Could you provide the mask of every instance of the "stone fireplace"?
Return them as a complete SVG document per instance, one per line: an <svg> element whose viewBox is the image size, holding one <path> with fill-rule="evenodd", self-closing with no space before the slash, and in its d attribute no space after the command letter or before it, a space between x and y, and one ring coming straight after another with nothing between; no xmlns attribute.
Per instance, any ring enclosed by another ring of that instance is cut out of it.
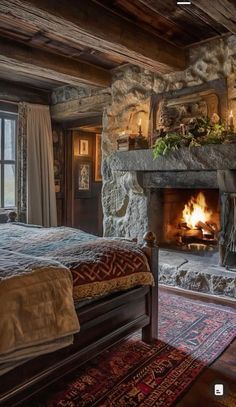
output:
<svg viewBox="0 0 236 407"><path fill-rule="evenodd" d="M227 256L227 267L222 267L219 263L225 259L225 251L222 259L222 238L230 235L235 222L235 208L230 201L236 196L233 192L236 187L236 144L200 147L180 150L169 154L168 157L160 157L156 160L153 159L151 150L139 150L113 153L111 160L112 167L117 176L123 177L123 181L129 193L137 201L143 196L143 205L133 209L134 215L133 219L131 213L127 216L130 197L126 199L126 205L118 208L116 220L119 216L123 219L123 214L126 210L127 222L126 232L135 225L139 226L145 224L147 228L156 233L158 244L161 249L160 282L185 288L218 294L228 295L234 297L236 293L236 285L235 252ZM142 210L142 218L137 216L137 212ZM125 236L135 236L131 233Z"/></svg>
<svg viewBox="0 0 236 407"><path fill-rule="evenodd" d="M143 135L151 142L159 121L171 125L169 119L188 123L191 117L202 112L210 117L215 111L226 122L231 110L236 121L236 35L200 45L191 50L188 70L167 74L161 76L133 66L127 66L115 73L112 89L112 102L104 113L102 142L103 156L103 194L104 232L105 236L117 236L136 237L141 240L145 230L150 229L156 232L160 246L175 249L171 251L161 251L160 274L160 282L205 292L236 296L236 273L219 265L219 252L223 256L225 238L229 235L234 224L234 216L230 207L231 195L236 192L236 181L228 185L225 181L236 169L236 144L210 145L202 147L182 148L153 160L152 150L117 151L117 140L120 134L127 131L133 134L138 133L138 123L141 118ZM206 206L211 214L204 227L200 225L193 226L184 225L183 212L185 205L192 205L190 201L195 200L200 192L204 194ZM160 109L164 97L164 108ZM234 259L230 264L236 264Z"/></svg>

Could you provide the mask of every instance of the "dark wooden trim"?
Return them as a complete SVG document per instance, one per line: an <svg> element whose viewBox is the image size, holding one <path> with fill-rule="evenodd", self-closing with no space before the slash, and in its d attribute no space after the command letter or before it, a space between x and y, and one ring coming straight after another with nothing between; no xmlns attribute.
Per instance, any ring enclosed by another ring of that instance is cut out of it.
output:
<svg viewBox="0 0 236 407"><path fill-rule="evenodd" d="M66 130L65 133L65 202L64 225L69 226L73 226L74 218L74 204L73 206L74 198L74 190L73 185L74 185L73 162L73 134L71 130Z"/></svg>
<svg viewBox="0 0 236 407"><path fill-rule="evenodd" d="M79 118L80 119L68 120L63 122L63 127L67 129L73 129L85 126L100 125L102 125L102 117L103 117L102 113L100 114L95 116Z"/></svg>
<svg viewBox="0 0 236 407"><path fill-rule="evenodd" d="M12 114L17 114L18 112L18 103L16 102L12 102L0 100L0 112L4 112Z"/></svg>
<svg viewBox="0 0 236 407"><path fill-rule="evenodd" d="M149 294L147 298L147 303L148 315L150 315L150 321L148 325L143 328L142 333L142 340L148 343L150 343L158 338L158 277L159 269L158 248L156 245L156 237L154 233L149 232L144 235L144 239L145 243L143 249L147 256L148 256L150 268L152 271L154 278L154 286L150 288Z"/></svg>

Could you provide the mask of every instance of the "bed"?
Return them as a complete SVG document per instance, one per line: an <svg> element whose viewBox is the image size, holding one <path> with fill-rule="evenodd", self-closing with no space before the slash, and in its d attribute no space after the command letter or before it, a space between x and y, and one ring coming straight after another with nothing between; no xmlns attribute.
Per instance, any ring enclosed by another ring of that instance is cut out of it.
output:
<svg viewBox="0 0 236 407"><path fill-rule="evenodd" d="M121 239L107 239L99 238L71 228L53 228L47 229L12 223L0 227L0 257L2 261L2 269L0 264L0 270L5 277L10 273L10 278L5 279L4 284L17 280L11 276L11 269L16 269L15 261L19 268L25 267L19 281L28 289L28 284L24 279L37 278L44 274L44 280L50 280L49 293L53 292L56 303L50 309L60 307L64 322L71 318L71 313L66 317L68 310L78 316L79 326L76 325L77 318L72 318L70 326L59 325L65 343L57 347L58 343L47 343L48 350L46 354L27 359L21 364L0 376L0 405L13 406L28 402L52 383L98 354L141 328L143 341L150 342L157 338L157 319L158 303L157 298L158 250L155 244L155 236L150 232L145 234L143 245ZM20 296L25 312L30 297L39 310L34 293L27 292ZM60 289L59 296L53 285L55 280ZM67 298L70 287L70 280L72 285L72 297ZM39 286L39 290L46 296L46 291ZM4 286L2 286L2 296L4 300ZM19 302L14 286L13 292ZM29 312L32 306L29 301ZM70 335L74 336L73 343ZM6 262L9 267L4 268Z"/></svg>

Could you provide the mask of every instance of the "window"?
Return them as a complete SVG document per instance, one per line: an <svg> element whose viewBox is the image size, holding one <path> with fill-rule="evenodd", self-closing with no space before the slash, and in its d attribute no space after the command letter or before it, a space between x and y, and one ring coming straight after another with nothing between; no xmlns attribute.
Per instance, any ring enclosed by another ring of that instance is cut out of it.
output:
<svg viewBox="0 0 236 407"><path fill-rule="evenodd" d="M0 111L0 208L13 208L16 204L15 200L16 170L16 115Z"/></svg>

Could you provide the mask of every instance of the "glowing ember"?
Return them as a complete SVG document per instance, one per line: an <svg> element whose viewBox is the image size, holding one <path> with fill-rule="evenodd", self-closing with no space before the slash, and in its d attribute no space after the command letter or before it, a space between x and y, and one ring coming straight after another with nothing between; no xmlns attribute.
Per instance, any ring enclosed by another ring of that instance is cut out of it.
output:
<svg viewBox="0 0 236 407"><path fill-rule="evenodd" d="M192 196L188 203L185 206L183 212L183 218L189 228L194 229L197 225L199 221L203 222L204 223L210 220L212 213L208 208L206 204L205 196L201 191L196 197Z"/></svg>

